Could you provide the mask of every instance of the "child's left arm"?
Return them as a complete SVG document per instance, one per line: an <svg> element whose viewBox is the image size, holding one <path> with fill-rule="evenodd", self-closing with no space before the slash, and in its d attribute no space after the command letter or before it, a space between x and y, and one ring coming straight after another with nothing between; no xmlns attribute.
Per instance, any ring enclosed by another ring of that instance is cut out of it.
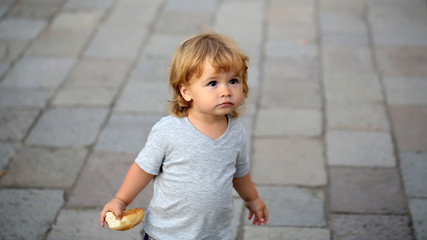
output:
<svg viewBox="0 0 427 240"><path fill-rule="evenodd" d="M249 209L249 220L255 215L253 222L253 224L257 224L259 226L261 223L266 224L268 220L268 211L266 206L263 200L259 196L257 191L251 179L249 174L242 177L233 179L233 186L245 202L245 206Z"/></svg>

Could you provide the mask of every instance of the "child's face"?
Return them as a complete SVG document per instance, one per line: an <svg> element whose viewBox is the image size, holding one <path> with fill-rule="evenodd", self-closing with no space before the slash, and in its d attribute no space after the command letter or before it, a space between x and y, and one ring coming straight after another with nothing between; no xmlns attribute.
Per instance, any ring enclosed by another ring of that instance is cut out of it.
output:
<svg viewBox="0 0 427 240"><path fill-rule="evenodd" d="M216 72L207 59L205 61L202 75L198 78L191 81L189 87L182 85L180 88L181 94L186 101L191 101L191 106L188 110L189 114L197 113L198 114L203 114L219 116L223 116L230 113L238 108L243 103L243 91L242 78L233 71L225 72Z"/></svg>

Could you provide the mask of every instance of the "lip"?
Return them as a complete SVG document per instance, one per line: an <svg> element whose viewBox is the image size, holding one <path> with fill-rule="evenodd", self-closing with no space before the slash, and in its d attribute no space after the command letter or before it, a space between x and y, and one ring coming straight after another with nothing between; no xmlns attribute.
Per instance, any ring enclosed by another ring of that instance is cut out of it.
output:
<svg viewBox="0 0 427 240"><path fill-rule="evenodd" d="M235 105L231 102L224 102L220 104L217 106L224 107L229 107Z"/></svg>

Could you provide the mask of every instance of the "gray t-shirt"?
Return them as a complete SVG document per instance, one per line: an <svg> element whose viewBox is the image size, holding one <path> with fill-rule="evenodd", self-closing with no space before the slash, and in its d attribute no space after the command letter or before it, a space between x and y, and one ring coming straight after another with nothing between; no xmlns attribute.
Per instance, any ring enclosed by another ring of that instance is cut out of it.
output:
<svg viewBox="0 0 427 240"><path fill-rule="evenodd" d="M187 118L180 118L168 116L161 119L152 129L145 146L141 151L135 161L144 171L155 175L154 180L154 195L147 210L145 222L145 231L154 238L159 240L176 239L231 239L232 235L231 223L233 214L232 181L234 177L244 177L249 171L249 161L247 152L245 131L240 121L236 118L228 117L228 125L224 134L215 141L196 129Z"/></svg>

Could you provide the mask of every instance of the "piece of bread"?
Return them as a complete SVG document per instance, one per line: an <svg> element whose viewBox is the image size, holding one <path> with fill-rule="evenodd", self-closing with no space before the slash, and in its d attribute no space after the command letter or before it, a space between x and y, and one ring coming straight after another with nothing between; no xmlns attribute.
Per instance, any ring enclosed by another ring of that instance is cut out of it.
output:
<svg viewBox="0 0 427 240"><path fill-rule="evenodd" d="M106 214L106 218L105 218L108 225L111 230L124 231L132 228L141 222L144 217L144 210L139 208L134 208L123 211L123 215L121 220L117 220L115 215L111 212L107 212Z"/></svg>

